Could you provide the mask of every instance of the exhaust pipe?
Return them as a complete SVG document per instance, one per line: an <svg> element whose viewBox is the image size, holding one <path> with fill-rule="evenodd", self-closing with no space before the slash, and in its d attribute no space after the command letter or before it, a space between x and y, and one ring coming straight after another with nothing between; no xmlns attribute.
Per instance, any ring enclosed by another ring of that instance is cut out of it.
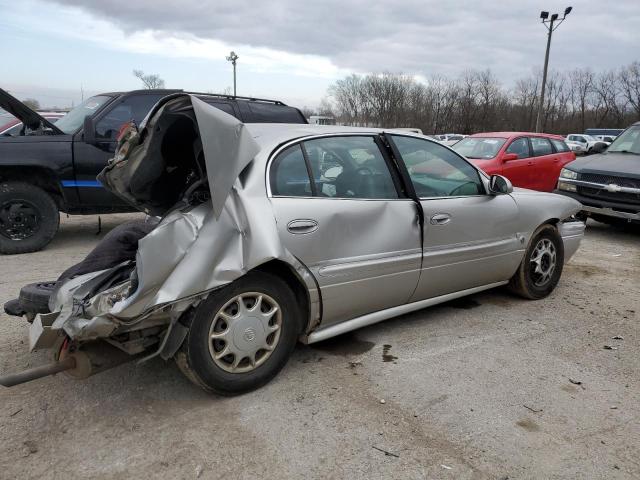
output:
<svg viewBox="0 0 640 480"><path fill-rule="evenodd" d="M17 373L7 375L0 377L0 384L6 387L10 387L44 377L72 369L76 367L76 362L75 358L70 356L59 362L54 363L37 367Z"/></svg>
<svg viewBox="0 0 640 480"><path fill-rule="evenodd" d="M83 345L81 349L71 352L63 351L59 362L37 367L17 373L7 375L0 377L0 385L10 387L62 372L76 379L83 379L103 371L135 359L140 355L133 356L105 342L96 342L87 345Z"/></svg>

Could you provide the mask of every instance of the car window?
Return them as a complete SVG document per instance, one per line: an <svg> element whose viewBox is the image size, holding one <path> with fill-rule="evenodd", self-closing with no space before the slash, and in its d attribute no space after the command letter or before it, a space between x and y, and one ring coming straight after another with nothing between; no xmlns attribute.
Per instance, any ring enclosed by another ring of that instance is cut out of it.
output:
<svg viewBox="0 0 640 480"><path fill-rule="evenodd" d="M299 123L303 122L304 118L298 110L292 107L270 103L254 102L245 102L250 113L249 117L244 119L246 123Z"/></svg>
<svg viewBox="0 0 640 480"><path fill-rule="evenodd" d="M467 137L450 147L458 153L468 158L479 159L490 159L495 157L500 149L504 144L506 140L502 138L478 137Z"/></svg>
<svg viewBox="0 0 640 480"><path fill-rule="evenodd" d="M302 143L312 171L317 196L327 197L377 199L396 199L398 195L388 166L378 146L373 137L347 136L343 137L328 137L310 140Z"/></svg>
<svg viewBox="0 0 640 480"><path fill-rule="evenodd" d="M279 154L274 161L271 170L271 190L273 195L280 196L305 197L312 196L310 179L300 143L286 149Z"/></svg>
<svg viewBox="0 0 640 480"><path fill-rule="evenodd" d="M566 152L570 151L569 147L566 145L564 141L557 139L551 139L551 141L555 148L557 152Z"/></svg>
<svg viewBox="0 0 640 480"><path fill-rule="evenodd" d="M123 125L131 121L140 124L147 114L159 99L163 97L163 94L146 94L130 96L109 111L96 124L96 138L100 140L115 141L119 132Z"/></svg>
<svg viewBox="0 0 640 480"><path fill-rule="evenodd" d="M485 194L484 186L476 169L465 160L450 150L437 143L417 138L406 137L393 135L392 138L405 164L417 195L422 198L473 195Z"/></svg>
<svg viewBox="0 0 640 480"><path fill-rule="evenodd" d="M71 134L76 132L82 125L85 117L89 115L94 115L106 102L112 100L111 96L100 95L89 98L69 112L56 123L56 126L66 134Z"/></svg>
<svg viewBox="0 0 640 480"><path fill-rule="evenodd" d="M527 158L530 156L529 145L528 140L523 137L516 139L510 144L505 153L517 154L519 158Z"/></svg>
<svg viewBox="0 0 640 480"><path fill-rule="evenodd" d="M551 144L547 138L537 137L530 137L531 144L533 153L533 156L539 156L548 155L554 152L553 151Z"/></svg>

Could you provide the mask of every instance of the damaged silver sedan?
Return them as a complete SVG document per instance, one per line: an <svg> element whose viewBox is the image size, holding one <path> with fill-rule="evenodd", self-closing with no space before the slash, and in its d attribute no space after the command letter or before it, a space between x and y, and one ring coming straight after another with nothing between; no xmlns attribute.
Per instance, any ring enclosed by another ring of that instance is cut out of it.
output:
<svg viewBox="0 0 640 480"><path fill-rule="evenodd" d="M48 300L48 313L31 314L30 349L51 348L57 363L0 379L5 386L63 370L76 377L85 377L126 359L173 358L188 378L206 390L223 394L236 394L257 388L272 379L285 364L297 341L313 343L414 310L503 285L527 299L542 299L551 293L559 282L564 263L577 251L585 226L572 216L581 209L579 202L558 195L513 189L506 177L486 175L450 149L423 136L398 131L363 128L270 124L245 124L194 97L178 93L159 102L139 128L133 125L123 133L115 156L98 178L105 186L156 220L139 240L131 258L97 271L77 271L56 283Z"/></svg>

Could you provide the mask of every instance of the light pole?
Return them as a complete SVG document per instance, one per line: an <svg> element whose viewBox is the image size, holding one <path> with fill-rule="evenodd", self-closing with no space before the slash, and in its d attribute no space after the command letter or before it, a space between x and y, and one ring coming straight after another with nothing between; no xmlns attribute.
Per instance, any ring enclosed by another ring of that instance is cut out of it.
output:
<svg viewBox="0 0 640 480"><path fill-rule="evenodd" d="M231 51L229 56L226 57L226 60L231 62L233 66L233 88L234 96L236 96L236 63L239 57L234 51Z"/></svg>
<svg viewBox="0 0 640 480"><path fill-rule="evenodd" d="M565 19L572 10L571 5L565 9L563 17L558 22L559 14L555 13L549 19L549 12L543 10L540 14L540 17L544 26L547 28L548 32L547 44L545 56L543 75L541 94L537 114L535 131L540 133L541 129L542 116L544 101L546 84L548 65L549 56L552 34Z"/></svg>

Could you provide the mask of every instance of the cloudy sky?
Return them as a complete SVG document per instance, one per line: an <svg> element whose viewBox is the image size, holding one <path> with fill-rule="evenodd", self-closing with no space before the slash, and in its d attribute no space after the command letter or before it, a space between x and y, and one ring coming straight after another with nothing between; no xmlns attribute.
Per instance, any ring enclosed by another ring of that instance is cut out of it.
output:
<svg viewBox="0 0 640 480"><path fill-rule="evenodd" d="M0 70L0 87L8 89L20 98L35 97L44 105L66 105L79 100L81 87L86 95L97 92L139 88L139 82L131 73L134 68L161 75L169 88L219 92L232 85L231 68L224 58L233 48L238 54L238 94L276 98L298 106L316 106L332 82L350 73L390 71L412 74L424 79L434 74L456 76L466 69L491 69L506 85L542 66L546 31L537 18L541 9L562 13L570 3L575 9L554 35L550 66L557 69L590 67L596 70L615 67L640 59L640 0L573 0L464 1L286 0L255 1L245 0L56 0L0 0L0 42L4 55Z"/></svg>

